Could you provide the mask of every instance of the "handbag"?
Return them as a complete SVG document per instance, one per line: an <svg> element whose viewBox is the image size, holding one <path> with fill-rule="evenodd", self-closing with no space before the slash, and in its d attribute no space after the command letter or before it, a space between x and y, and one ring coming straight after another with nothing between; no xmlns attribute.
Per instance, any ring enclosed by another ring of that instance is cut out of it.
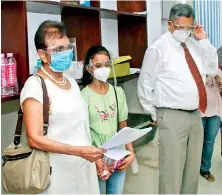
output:
<svg viewBox="0 0 222 195"><path fill-rule="evenodd" d="M21 108L18 112L18 118L15 132L14 137L14 142L13 146L9 146L4 150L3 163L3 184L5 191L12 193L19 194L34 194L42 192L46 190L50 185L50 178L51 170L49 158L49 154L50 153L31 148L28 146L24 147L20 144L20 140L22 133L23 114ZM43 78L38 75L39 79L40 78L43 91L43 117L44 121L43 132L45 136L47 133L49 114L49 100L46 85Z"/></svg>

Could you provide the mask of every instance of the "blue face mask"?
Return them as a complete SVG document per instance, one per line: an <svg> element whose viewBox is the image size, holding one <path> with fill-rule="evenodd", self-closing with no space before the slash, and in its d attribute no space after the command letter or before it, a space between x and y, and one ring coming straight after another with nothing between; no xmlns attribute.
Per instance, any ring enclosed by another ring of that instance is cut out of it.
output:
<svg viewBox="0 0 222 195"><path fill-rule="evenodd" d="M53 70L51 71L58 72L63 72L68 69L71 65L73 57L73 51L71 50L65 50L67 51L57 52L52 52L51 55L51 61L50 68Z"/></svg>

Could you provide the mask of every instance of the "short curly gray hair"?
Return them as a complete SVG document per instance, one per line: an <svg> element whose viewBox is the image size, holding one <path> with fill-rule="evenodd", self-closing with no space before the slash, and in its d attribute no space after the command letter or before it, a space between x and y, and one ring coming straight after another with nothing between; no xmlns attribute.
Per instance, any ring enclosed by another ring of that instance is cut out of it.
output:
<svg viewBox="0 0 222 195"><path fill-rule="evenodd" d="M193 17L194 20L195 18L195 14L193 9L190 5L186 4L178 4L174 5L171 9L169 16L169 20L172 20L173 21L177 19L177 17L183 16L186 17Z"/></svg>

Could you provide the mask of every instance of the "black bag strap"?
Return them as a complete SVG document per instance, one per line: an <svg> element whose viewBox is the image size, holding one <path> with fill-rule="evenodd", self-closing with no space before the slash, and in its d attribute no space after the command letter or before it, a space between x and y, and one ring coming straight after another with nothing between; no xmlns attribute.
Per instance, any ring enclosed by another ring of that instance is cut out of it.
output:
<svg viewBox="0 0 222 195"><path fill-rule="evenodd" d="M43 131L44 135L48 134L47 133L48 128L49 112L49 100L48 93L44 79L39 75L35 75L35 76L40 78L43 92L43 122L44 120ZM22 132L23 117L23 113L21 107L20 108L18 112L18 118L16 127L14 137L14 143L16 146L20 144L20 139Z"/></svg>
<svg viewBox="0 0 222 195"><path fill-rule="evenodd" d="M119 112L118 99L116 90L115 86L113 86L115 94L117 107L117 133L120 129L119 128Z"/></svg>

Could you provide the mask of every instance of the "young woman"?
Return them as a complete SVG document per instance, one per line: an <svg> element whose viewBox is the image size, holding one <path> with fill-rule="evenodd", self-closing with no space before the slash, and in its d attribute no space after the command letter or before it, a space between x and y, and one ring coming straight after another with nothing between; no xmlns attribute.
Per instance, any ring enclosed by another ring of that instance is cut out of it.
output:
<svg viewBox="0 0 222 195"><path fill-rule="evenodd" d="M218 71L218 75L214 76L207 76L206 88L207 96L207 109L205 113L202 118L204 130L204 141L202 155L201 167L200 174L207 180L211 182L214 182L215 180L214 176L210 173L211 163L212 153L213 155L214 142L217 134L220 128L222 113L222 85L221 80L222 76L222 72L219 68Z"/></svg>
<svg viewBox="0 0 222 195"><path fill-rule="evenodd" d="M83 79L82 80L85 87L81 92L83 97L88 104L89 114L89 119L92 141L94 146L98 147L107 141L113 136L117 133L117 131L127 126L128 109L124 92L121 87L114 87L106 82L109 76L112 63L110 59L110 55L106 48L99 46L92 46L88 51L85 58L84 67ZM124 182L126 170L133 161L134 159L134 155L133 148L131 143L126 145L126 149L132 153L128 157L123 160L118 166L116 171L109 170L107 166L104 163L102 159L96 161L97 168L97 172L99 177L99 185L101 194L121 194L123 189ZM107 180L104 176L104 168L107 174L106 175L110 176ZM116 99L118 100L118 111L117 108L117 104ZM115 93L116 89L117 98Z"/></svg>

